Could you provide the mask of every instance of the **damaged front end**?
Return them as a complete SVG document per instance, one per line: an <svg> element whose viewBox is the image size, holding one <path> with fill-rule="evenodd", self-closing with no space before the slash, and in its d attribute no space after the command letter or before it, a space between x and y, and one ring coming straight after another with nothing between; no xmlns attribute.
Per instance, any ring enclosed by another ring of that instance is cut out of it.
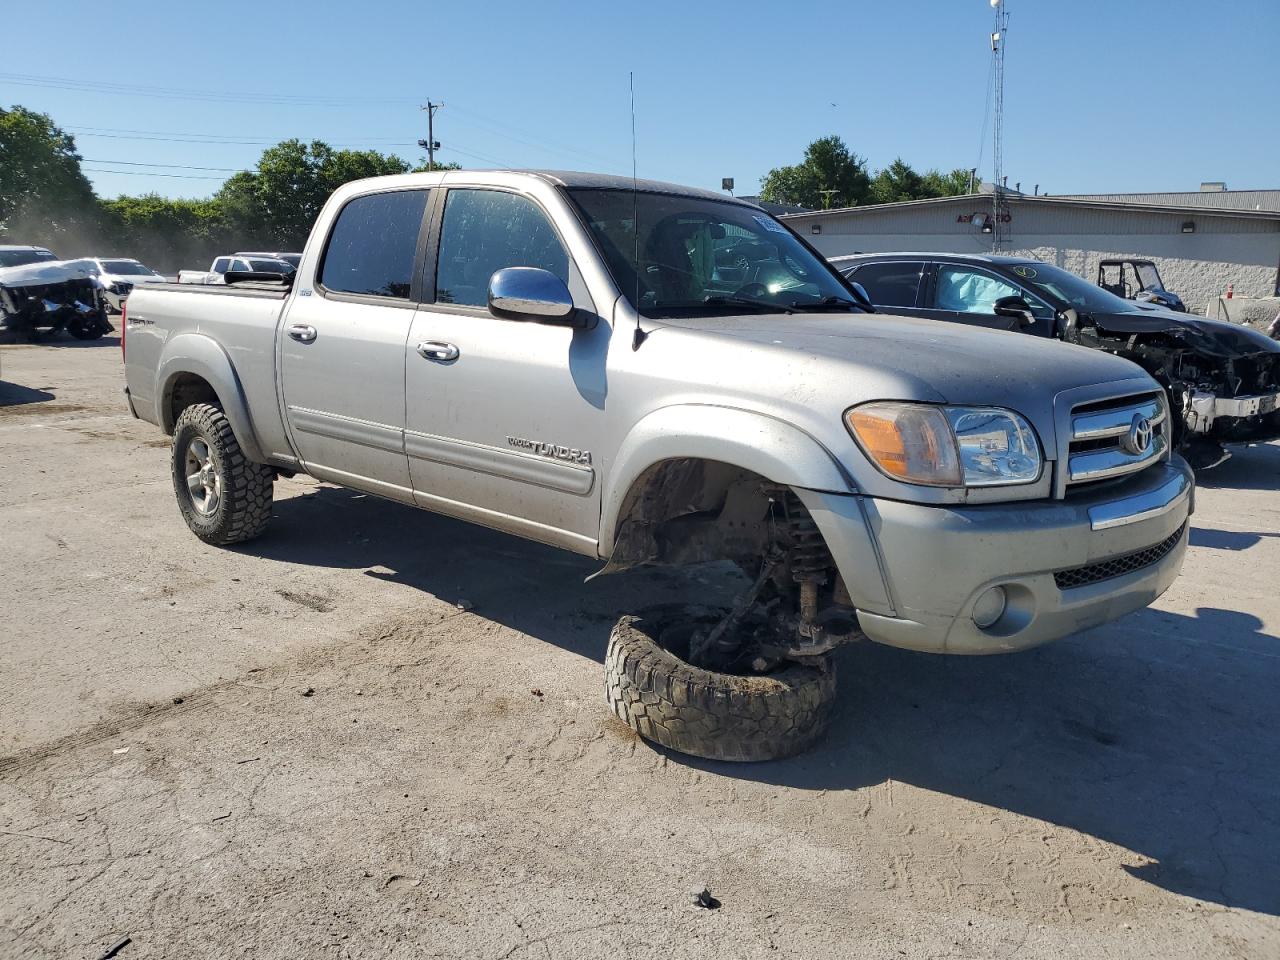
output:
<svg viewBox="0 0 1280 960"><path fill-rule="evenodd" d="M48 263L35 266L0 269L0 330L6 330L31 338L65 329L78 339L95 339L112 329L107 318L106 302L101 287L94 278L81 274L59 263Z"/></svg>
<svg viewBox="0 0 1280 960"><path fill-rule="evenodd" d="M1077 342L1113 353L1138 363L1166 388L1172 410L1180 414L1173 438L1179 451L1198 469L1216 465L1229 457L1227 445L1258 443L1280 439L1280 344L1249 327L1182 315L1170 316L1155 312L1081 317Z"/></svg>

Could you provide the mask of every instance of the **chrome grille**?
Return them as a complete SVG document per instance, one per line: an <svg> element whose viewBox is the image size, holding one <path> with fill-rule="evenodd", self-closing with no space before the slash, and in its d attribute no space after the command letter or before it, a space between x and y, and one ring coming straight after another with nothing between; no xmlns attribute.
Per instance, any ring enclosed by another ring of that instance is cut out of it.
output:
<svg viewBox="0 0 1280 960"><path fill-rule="evenodd" d="M1155 564L1169 554L1182 538L1186 527L1185 522L1180 528L1163 541L1150 547L1093 564L1073 569L1056 572L1054 577L1057 587L1062 590L1089 585L1124 575Z"/></svg>
<svg viewBox="0 0 1280 960"><path fill-rule="evenodd" d="M1135 473L1165 458L1168 450L1168 418L1163 394L1148 394L1080 405L1072 410L1066 481L1068 486L1096 482ZM1144 448L1133 442L1143 421L1151 427L1149 441Z"/></svg>

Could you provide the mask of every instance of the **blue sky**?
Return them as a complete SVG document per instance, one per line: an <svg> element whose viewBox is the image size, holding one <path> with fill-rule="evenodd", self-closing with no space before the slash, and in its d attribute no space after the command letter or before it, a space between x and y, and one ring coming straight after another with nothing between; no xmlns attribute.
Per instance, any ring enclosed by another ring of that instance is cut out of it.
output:
<svg viewBox="0 0 1280 960"><path fill-rule="evenodd" d="M754 193L768 168L797 161L809 140L835 132L876 168L900 155L919 169L980 166L991 173L990 136L982 138L992 12L986 0L882 0L878 2L553 2L320 2L190 6L167 2L4 2L5 54L0 64L0 102L43 110L74 134L100 195L156 191L171 196L208 196L230 170L252 166L264 146L290 136L381 149L417 161L427 98L446 103L436 118L441 157L471 166L522 166L630 172L629 70L635 72L639 175L716 188L722 176L734 176L738 193ZM1201 180L1225 180L1232 189L1280 187L1280 1L1254 0L1207 5L1175 0L1008 0L1005 169L1010 181L1056 193L1196 189ZM85 84L137 86L137 91L80 88ZM155 94L198 91L194 98Z"/></svg>

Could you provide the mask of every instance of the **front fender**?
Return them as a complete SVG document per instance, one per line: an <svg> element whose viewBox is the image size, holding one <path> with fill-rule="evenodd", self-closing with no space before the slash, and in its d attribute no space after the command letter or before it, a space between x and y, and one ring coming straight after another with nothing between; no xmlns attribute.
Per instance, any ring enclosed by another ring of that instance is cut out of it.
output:
<svg viewBox="0 0 1280 960"><path fill-rule="evenodd" d="M782 485L847 494L856 488L852 478L832 453L810 434L781 420L760 413L706 404L682 404L662 408L643 417L627 434L613 462L602 505L601 556L608 556L612 551L623 504L634 483L650 466L666 460L685 458L718 461L749 470Z"/></svg>
<svg viewBox="0 0 1280 960"><path fill-rule="evenodd" d="M175 419L170 412L174 385L182 374L191 374L201 377L212 387L246 457L256 462L266 462L252 424L242 384L229 357L219 344L211 338L197 333L184 333L171 338L163 348L157 374L155 392L157 421L168 434L174 431Z"/></svg>

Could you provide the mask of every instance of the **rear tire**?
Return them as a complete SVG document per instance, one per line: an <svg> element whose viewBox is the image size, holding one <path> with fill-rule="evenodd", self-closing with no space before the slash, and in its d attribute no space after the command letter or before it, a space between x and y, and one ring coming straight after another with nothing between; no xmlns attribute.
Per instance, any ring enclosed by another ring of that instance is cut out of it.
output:
<svg viewBox="0 0 1280 960"><path fill-rule="evenodd" d="M738 675L715 672L690 664L659 643L667 626L689 616L689 607L665 604L641 615L620 618L611 635L605 660L607 700L613 713L642 737L680 752L709 759L733 761L764 761L796 755L816 743L826 731L835 697L835 669L830 656L815 658L813 665L787 662L770 674Z"/></svg>
<svg viewBox="0 0 1280 960"><path fill-rule="evenodd" d="M194 404L184 409L177 421L172 443L171 471L179 509L189 529L202 540L213 545L228 545L252 540L264 531L271 517L274 475L273 468L247 460L227 418L219 407L208 404Z"/></svg>

